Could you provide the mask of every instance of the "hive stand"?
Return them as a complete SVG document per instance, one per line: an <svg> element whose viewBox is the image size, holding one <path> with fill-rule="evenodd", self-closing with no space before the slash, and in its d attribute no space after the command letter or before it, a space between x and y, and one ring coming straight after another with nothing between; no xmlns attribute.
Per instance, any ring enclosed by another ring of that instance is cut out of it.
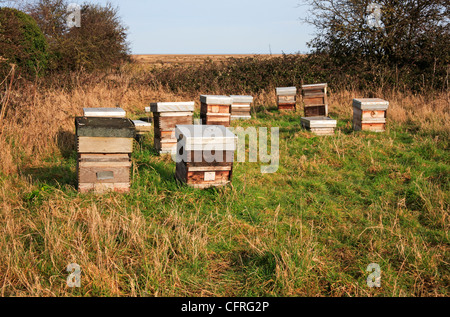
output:
<svg viewBox="0 0 450 317"><path fill-rule="evenodd" d="M176 134L178 138L176 172L176 179L183 183L195 188L203 188L223 186L231 182L233 169L234 156L237 137L226 127L219 125L178 125L176 129Z"/></svg>
<svg viewBox="0 0 450 317"><path fill-rule="evenodd" d="M150 110L153 114L154 128L154 145L156 150L161 154L170 154L174 152L176 148L175 127L177 125L189 125L193 123L193 115L195 104L192 100L188 102L166 102L150 103Z"/></svg>
<svg viewBox="0 0 450 317"><path fill-rule="evenodd" d="M353 99L353 129L356 131L364 130L367 131L380 132L384 132L386 127L387 110L390 102L377 98L362 98L360 99Z"/></svg>
<svg viewBox="0 0 450 317"><path fill-rule="evenodd" d="M328 110L327 87L327 83L319 83L321 84L302 85L302 100L304 107L304 116L307 117L323 116L328 117Z"/></svg>
<svg viewBox="0 0 450 317"><path fill-rule="evenodd" d="M203 125L221 125L226 127L230 127L231 117L231 106L233 102L232 98L228 96L216 95L201 95L200 97L201 107L200 112L200 116Z"/></svg>

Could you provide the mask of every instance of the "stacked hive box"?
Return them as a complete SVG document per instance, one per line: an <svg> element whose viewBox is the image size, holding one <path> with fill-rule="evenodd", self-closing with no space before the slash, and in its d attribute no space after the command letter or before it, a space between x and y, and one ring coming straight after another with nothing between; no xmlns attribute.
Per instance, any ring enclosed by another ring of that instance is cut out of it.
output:
<svg viewBox="0 0 450 317"><path fill-rule="evenodd" d="M276 88L277 102L278 110L284 110L295 111L296 109L296 100L297 88L295 87L278 87L280 88Z"/></svg>
<svg viewBox="0 0 450 317"><path fill-rule="evenodd" d="M154 131L154 141L155 149L161 154L171 154L176 148L177 139L175 137L175 125L189 125L193 123L193 115L195 103L193 102L160 102L158 103L153 103L149 106L152 113L153 111Z"/></svg>
<svg viewBox="0 0 450 317"><path fill-rule="evenodd" d="M203 188L223 186L231 182L233 168L234 154L236 147L236 136L227 128L223 126L199 125L192 125L182 126L178 125L176 129L176 133L178 140L177 151L176 178L189 186L196 188Z"/></svg>
<svg viewBox="0 0 450 317"><path fill-rule="evenodd" d="M334 133L337 123L337 121L328 117L322 116L319 116L315 117L302 117L301 120L302 126L306 129L316 134L321 136L324 135L334 135Z"/></svg>
<svg viewBox="0 0 450 317"><path fill-rule="evenodd" d="M320 83L322 84L302 85L302 99L304 106L304 113L305 117L328 116L328 111L327 88L327 83Z"/></svg>
<svg viewBox="0 0 450 317"><path fill-rule="evenodd" d="M231 115L231 106L233 102L232 98L227 96L213 95L201 95L200 98L201 103L200 116L203 125L221 125L226 127L230 127Z"/></svg>
<svg viewBox="0 0 450 317"><path fill-rule="evenodd" d="M135 128L131 120L124 118L92 117L77 117L75 120L78 149L78 160L77 164L78 184L78 190L83 193L93 191L97 193L101 193L110 190L118 192L128 192L130 188L130 174L131 162L130 158L133 148L133 139L135 135Z"/></svg>
<svg viewBox="0 0 450 317"><path fill-rule="evenodd" d="M237 95L231 95L232 100L231 113L231 120L246 119L251 119L251 115L250 112L251 108L251 104L253 101L253 97L251 96Z"/></svg>
<svg viewBox="0 0 450 317"><path fill-rule="evenodd" d="M387 112L389 102L378 98L365 98L361 99L353 99L353 129L356 131L362 130L366 130L376 132L381 132L385 131Z"/></svg>

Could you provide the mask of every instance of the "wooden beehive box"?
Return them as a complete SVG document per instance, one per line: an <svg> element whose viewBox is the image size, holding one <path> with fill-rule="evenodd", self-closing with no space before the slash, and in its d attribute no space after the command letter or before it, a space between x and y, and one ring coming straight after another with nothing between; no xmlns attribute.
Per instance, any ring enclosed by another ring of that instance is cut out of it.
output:
<svg viewBox="0 0 450 317"><path fill-rule="evenodd" d="M177 150L176 177L178 180L194 188L203 188L223 186L231 182L233 169L234 155L236 147L236 141L237 137L227 128L221 125L189 125L185 126L177 126L176 133L178 140Z"/></svg>
<svg viewBox="0 0 450 317"><path fill-rule="evenodd" d="M302 85L302 100L304 107L304 113L305 117L328 116L328 110L327 87L327 83L319 83L321 84Z"/></svg>
<svg viewBox="0 0 450 317"><path fill-rule="evenodd" d="M361 99L353 99L353 130L358 131L363 130L377 132L381 132L385 131L386 125L387 110L390 102L377 98L363 98Z"/></svg>
<svg viewBox="0 0 450 317"><path fill-rule="evenodd" d="M91 117L77 117L75 120L78 149L77 174L78 176L78 188L79 192L83 193L92 191L98 193L102 193L109 190L120 192L128 192L130 188L130 179L131 161L130 157L133 149L133 141L135 134L135 128L131 120L123 118Z"/></svg>
<svg viewBox="0 0 450 317"><path fill-rule="evenodd" d="M125 111L121 108L115 107L117 108L83 108L83 116L88 117L107 117L111 118L112 117L125 118L126 116L126 111Z"/></svg>
<svg viewBox="0 0 450 317"><path fill-rule="evenodd" d="M152 131L152 125L150 122L142 120L132 120L136 130L136 136L139 137L140 137Z"/></svg>
<svg viewBox="0 0 450 317"><path fill-rule="evenodd" d="M193 115L195 103L193 102L165 102L151 103L150 109L153 114L154 128L154 145L156 150L161 154L170 154L176 149L175 126L178 125L189 125L193 123Z"/></svg>
<svg viewBox="0 0 450 317"><path fill-rule="evenodd" d="M283 110L294 111L296 110L297 94L297 88L295 87L278 87L277 89L276 87L277 102L278 110Z"/></svg>
<svg viewBox="0 0 450 317"><path fill-rule="evenodd" d="M302 126L306 129L317 135L334 135L335 129L337 125L337 121L331 118L323 116L318 116L314 117L302 117L301 120Z"/></svg>
<svg viewBox="0 0 450 317"><path fill-rule="evenodd" d="M201 95L200 97L201 107L200 112L200 116L203 125L221 125L226 127L230 127L231 115L231 106L233 102L232 98L228 96L214 95Z"/></svg>
<svg viewBox="0 0 450 317"><path fill-rule="evenodd" d="M241 95L231 95L232 100L231 113L231 120L247 119L251 119L251 104L253 101L253 96Z"/></svg>

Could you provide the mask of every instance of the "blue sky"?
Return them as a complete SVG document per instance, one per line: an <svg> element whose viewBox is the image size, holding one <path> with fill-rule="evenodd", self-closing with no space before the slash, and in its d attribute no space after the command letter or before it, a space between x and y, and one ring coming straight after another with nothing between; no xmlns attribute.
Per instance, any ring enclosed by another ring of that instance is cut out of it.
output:
<svg viewBox="0 0 450 317"><path fill-rule="evenodd" d="M306 44L312 37L314 30L311 26L301 23L299 18L305 16L307 9L303 6L299 7L300 0L179 0L164 1L146 0L109 0L113 5L118 7L120 15L124 23L128 28L130 46L133 54L268 54L271 50L272 54L308 52ZM88 2L104 4L109 1L92 1ZM79 3L85 2L80 0L73 0L68 2Z"/></svg>

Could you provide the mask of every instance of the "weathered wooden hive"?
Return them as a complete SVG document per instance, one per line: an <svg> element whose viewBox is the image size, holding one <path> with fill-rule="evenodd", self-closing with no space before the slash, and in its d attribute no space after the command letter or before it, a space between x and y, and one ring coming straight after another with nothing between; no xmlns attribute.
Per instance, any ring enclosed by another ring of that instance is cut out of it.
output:
<svg viewBox="0 0 450 317"><path fill-rule="evenodd" d="M174 152L176 148L177 140L175 136L175 125L189 125L193 123L193 115L195 104L192 100L192 102L165 102L151 103L150 109L153 114L154 128L154 145L156 150L161 154L169 154Z"/></svg>
<svg viewBox="0 0 450 317"><path fill-rule="evenodd" d="M253 96L241 95L231 95L232 100L231 113L231 120L247 119L251 119L251 104L253 101Z"/></svg>
<svg viewBox="0 0 450 317"><path fill-rule="evenodd" d="M126 111L121 108L115 107L117 108L83 108L83 116L88 117L112 117L125 118L126 116Z"/></svg>
<svg viewBox="0 0 450 317"><path fill-rule="evenodd" d="M297 88L295 87L278 87L277 89L276 87L277 102L278 110L283 110L294 111L296 110L297 94Z"/></svg>
<svg viewBox="0 0 450 317"><path fill-rule="evenodd" d="M78 149L77 174L78 176L78 188L79 192L83 193L92 191L98 193L102 193L109 190L120 192L129 192L130 186L131 154L133 150L133 141L135 134L135 127L131 120L124 118L92 117L77 117L75 120Z"/></svg>
<svg viewBox="0 0 450 317"><path fill-rule="evenodd" d="M176 133L178 140L177 150L176 177L178 180L194 188L200 188L217 187L225 185L231 182L233 169L234 155L236 147L236 141L237 137L227 128L221 125L186 125L184 126L177 126Z"/></svg>
<svg viewBox="0 0 450 317"><path fill-rule="evenodd" d="M232 98L228 96L214 95L201 95L200 97L201 107L200 112L200 116L203 125L221 125L226 127L230 127L231 115L231 106L233 102Z"/></svg>
<svg viewBox="0 0 450 317"><path fill-rule="evenodd" d="M327 83L319 83L321 84L302 85L302 100L304 107L304 116L307 117L324 116L328 116L328 110L327 87Z"/></svg>
<svg viewBox="0 0 450 317"><path fill-rule="evenodd" d="M353 99L353 129L356 131L364 130L376 132L381 132L385 131L386 125L387 110L390 102L377 98L363 98L361 99Z"/></svg>
<svg viewBox="0 0 450 317"><path fill-rule="evenodd" d="M302 126L306 129L317 135L321 136L324 135L334 135L335 129L337 125L337 121L331 118L323 116L318 116L314 117L302 117L301 120Z"/></svg>

